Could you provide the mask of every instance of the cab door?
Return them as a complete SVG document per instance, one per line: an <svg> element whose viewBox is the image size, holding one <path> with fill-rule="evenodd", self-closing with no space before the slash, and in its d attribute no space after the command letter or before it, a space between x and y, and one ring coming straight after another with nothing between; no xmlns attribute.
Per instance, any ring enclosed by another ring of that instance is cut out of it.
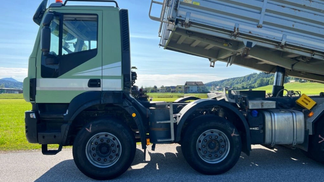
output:
<svg viewBox="0 0 324 182"><path fill-rule="evenodd" d="M87 92L91 92L102 91L102 53L100 37L102 34L101 21L101 11L93 11L86 14L74 13L66 13L62 12L58 13L54 13L54 17L49 27L51 32L50 37L50 48L48 54L46 55L39 54L40 60L38 63L36 87L36 103L69 103L73 98L82 93Z"/></svg>

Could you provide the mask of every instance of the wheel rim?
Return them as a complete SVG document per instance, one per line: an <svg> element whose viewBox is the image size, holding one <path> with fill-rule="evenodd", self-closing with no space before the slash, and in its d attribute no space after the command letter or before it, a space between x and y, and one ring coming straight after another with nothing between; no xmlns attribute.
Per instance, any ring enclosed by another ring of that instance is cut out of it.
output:
<svg viewBox="0 0 324 182"><path fill-rule="evenodd" d="M228 137L222 131L215 129L211 129L204 131L198 138L196 144L196 149L199 156L202 160L208 163L213 164L221 162L227 157L230 150L230 143Z"/></svg>
<svg viewBox="0 0 324 182"><path fill-rule="evenodd" d="M119 159L121 155L122 151L122 147L120 142L118 138L114 135L110 133L106 132L102 132L96 134L89 139L86 145L85 152L86 152L86 156L90 163L97 167L102 168L106 168L111 166L115 164Z"/></svg>

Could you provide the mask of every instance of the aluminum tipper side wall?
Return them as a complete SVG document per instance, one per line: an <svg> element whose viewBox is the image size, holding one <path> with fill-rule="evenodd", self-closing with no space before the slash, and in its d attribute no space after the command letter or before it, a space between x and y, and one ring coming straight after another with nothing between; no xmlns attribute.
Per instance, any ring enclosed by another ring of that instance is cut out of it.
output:
<svg viewBox="0 0 324 182"><path fill-rule="evenodd" d="M302 0L298 1L288 0L245 0L241 1L225 0L164 0L163 2L151 1L150 18L161 22L159 33L161 46L167 49L208 58L212 67L216 61L228 62L228 65L235 64L266 72L274 72L276 65L286 69L286 74L293 76L324 82L324 1L320 0L314 1L310 1ZM161 8L161 13L159 17L153 15L153 8Z"/></svg>

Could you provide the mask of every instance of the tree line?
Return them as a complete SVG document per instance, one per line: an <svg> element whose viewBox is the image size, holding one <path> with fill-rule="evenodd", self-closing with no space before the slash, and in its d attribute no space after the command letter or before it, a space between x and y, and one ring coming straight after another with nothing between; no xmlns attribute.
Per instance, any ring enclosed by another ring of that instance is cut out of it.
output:
<svg viewBox="0 0 324 182"><path fill-rule="evenodd" d="M269 85L273 85L274 78L274 74L272 72L271 74L260 72L262 73L255 73L247 75L246 76L233 78L210 82L205 84L208 89L211 90L223 90L225 86L226 87L237 90L240 89L251 89L255 88ZM298 78L288 76L287 78L286 76L284 82L287 83L293 80L297 82L305 82L305 80Z"/></svg>

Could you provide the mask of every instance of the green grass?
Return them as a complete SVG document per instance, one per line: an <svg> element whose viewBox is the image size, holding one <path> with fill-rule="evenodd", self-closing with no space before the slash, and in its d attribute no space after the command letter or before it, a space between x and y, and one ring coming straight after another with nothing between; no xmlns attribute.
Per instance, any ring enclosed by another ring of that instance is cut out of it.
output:
<svg viewBox="0 0 324 182"><path fill-rule="evenodd" d="M23 99L23 94L0 94L0 99Z"/></svg>
<svg viewBox="0 0 324 182"><path fill-rule="evenodd" d="M25 134L25 130L24 115L26 110L31 110L31 104L27 102L23 99L8 99L11 98L15 98L15 97L10 94L7 94L9 98L5 98L0 99L0 151L9 151L30 150L41 149L41 144L32 144L27 141ZM49 145L49 149L54 149L58 147L58 145ZM18 94L11 94L14 95Z"/></svg>
<svg viewBox="0 0 324 182"><path fill-rule="evenodd" d="M193 96L201 98L207 98L207 94L205 93L190 94L176 93L148 93L149 97L151 97L153 101L159 101L172 102L178 99L179 98L190 96Z"/></svg>
<svg viewBox="0 0 324 182"><path fill-rule="evenodd" d="M31 104L26 102L22 99L0 99L0 151L19 150L36 149L41 147L38 145L29 144L25 136L24 113L26 111L31 109ZM15 95L17 94L12 94Z"/></svg>
<svg viewBox="0 0 324 182"><path fill-rule="evenodd" d="M301 91L302 94L311 95L319 95L320 92L324 92L324 84L309 82L305 83L287 83L283 86L288 90ZM272 85L268 85L268 86L261 87L253 89L254 90L265 90L267 94L272 92ZM286 94L286 92L283 93Z"/></svg>

